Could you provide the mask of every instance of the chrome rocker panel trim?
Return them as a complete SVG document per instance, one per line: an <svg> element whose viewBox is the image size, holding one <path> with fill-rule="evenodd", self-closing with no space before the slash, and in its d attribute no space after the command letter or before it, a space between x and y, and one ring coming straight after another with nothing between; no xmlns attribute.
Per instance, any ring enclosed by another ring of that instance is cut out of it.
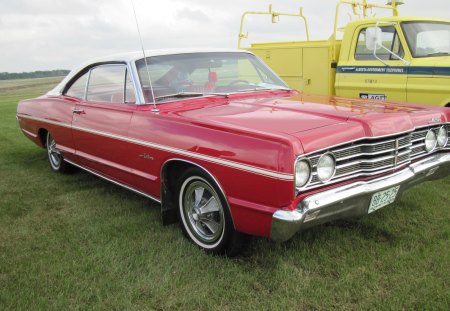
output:
<svg viewBox="0 0 450 311"><path fill-rule="evenodd" d="M272 221L270 238L275 241L281 242L290 239L297 231L327 222L339 219L368 215L368 210L372 196L376 192L400 185L400 188L397 194L396 201L398 200L402 192L415 185L425 181L443 178L450 175L450 153L438 153L412 164L406 168L398 172L369 181L361 181L345 185L306 197L299 203L296 210L289 211L283 210L279 210L274 213L272 217Z"/></svg>
<svg viewBox="0 0 450 311"><path fill-rule="evenodd" d="M95 171L85 167L74 162L66 159L62 159L66 162L85 171L103 179L123 188L134 192L138 194L148 198L156 202L161 204L161 200L148 194L119 182L115 180L105 176Z"/></svg>

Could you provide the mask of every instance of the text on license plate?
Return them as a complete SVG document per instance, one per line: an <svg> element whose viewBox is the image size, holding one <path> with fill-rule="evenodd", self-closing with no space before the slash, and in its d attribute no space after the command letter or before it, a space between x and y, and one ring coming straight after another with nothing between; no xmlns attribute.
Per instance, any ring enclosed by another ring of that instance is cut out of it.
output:
<svg viewBox="0 0 450 311"><path fill-rule="evenodd" d="M382 191L380 191L374 194L373 195L369 206L368 213L374 212L376 210L380 208L390 204L394 202L400 186L396 186Z"/></svg>

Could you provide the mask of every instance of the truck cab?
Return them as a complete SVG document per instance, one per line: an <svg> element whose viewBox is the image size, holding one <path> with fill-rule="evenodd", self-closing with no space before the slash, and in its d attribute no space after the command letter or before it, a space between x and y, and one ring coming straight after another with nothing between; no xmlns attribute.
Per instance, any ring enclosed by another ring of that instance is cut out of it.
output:
<svg viewBox="0 0 450 311"><path fill-rule="evenodd" d="M243 14L238 46L249 35L242 32L244 19L247 14L271 14L273 20L284 15L301 17L305 22L305 30L307 34L306 41L252 43L248 49L260 57L293 88L307 94L350 97L367 99L422 103L450 107L450 20L398 16L398 1L392 1L387 5L371 4L364 0L362 2L352 1L338 1L335 20L334 29L329 39L317 41L309 40L308 25L302 11L298 14L274 12L270 7L268 12L247 12ZM350 5L355 16L362 17L350 22L342 28L338 27L339 10L345 5ZM366 11L373 8L392 10L392 16L382 17L369 17ZM338 32L342 32L342 39L337 39Z"/></svg>
<svg viewBox="0 0 450 311"><path fill-rule="evenodd" d="M385 18L362 20L348 24L342 41L339 60L337 65L335 89L338 96L356 97L373 99L423 103L445 106L450 105L450 22L443 20L437 20L409 17L389 17ZM375 27L379 30L380 43L374 51L367 48L367 30Z"/></svg>

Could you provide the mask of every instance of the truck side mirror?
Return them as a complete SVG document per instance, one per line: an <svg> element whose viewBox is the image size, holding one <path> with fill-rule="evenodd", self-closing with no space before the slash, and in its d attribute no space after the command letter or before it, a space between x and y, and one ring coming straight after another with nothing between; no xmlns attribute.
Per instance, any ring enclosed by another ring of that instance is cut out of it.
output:
<svg viewBox="0 0 450 311"><path fill-rule="evenodd" d="M366 38L366 48L371 51L375 51L378 48L382 46L382 31L380 27L368 27L365 32Z"/></svg>

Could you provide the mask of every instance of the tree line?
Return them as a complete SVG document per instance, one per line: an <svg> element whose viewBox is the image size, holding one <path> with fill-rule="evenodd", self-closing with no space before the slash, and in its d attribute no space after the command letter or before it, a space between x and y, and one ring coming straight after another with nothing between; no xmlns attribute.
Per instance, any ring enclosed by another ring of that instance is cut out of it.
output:
<svg viewBox="0 0 450 311"><path fill-rule="evenodd" d="M67 75L70 71L68 70L64 70L60 69L58 70L38 71L28 72L14 73L4 72L0 72L0 80L22 79L33 78L41 78L50 77L63 76Z"/></svg>

